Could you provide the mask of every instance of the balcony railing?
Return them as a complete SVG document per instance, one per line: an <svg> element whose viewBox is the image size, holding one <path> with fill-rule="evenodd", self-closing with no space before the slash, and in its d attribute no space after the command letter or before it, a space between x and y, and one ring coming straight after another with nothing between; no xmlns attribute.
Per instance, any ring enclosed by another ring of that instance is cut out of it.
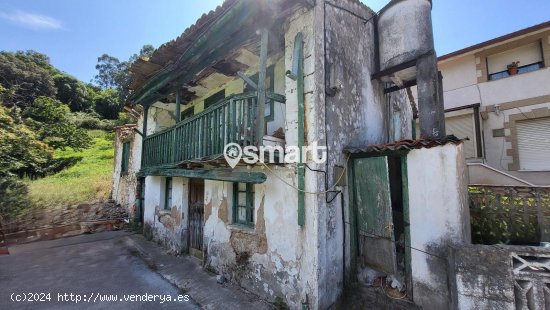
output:
<svg viewBox="0 0 550 310"><path fill-rule="evenodd" d="M142 167L147 168L175 164L190 160L211 159L222 155L225 145L229 143L236 143L242 146L254 145L257 138L256 126L257 104L257 96L255 92L249 94L233 95L197 114L176 124L175 126L160 132L144 137L143 144ZM284 102L284 97L276 94L270 94L267 99L269 104L275 101ZM266 119L272 117L274 104L270 104L270 115Z"/></svg>

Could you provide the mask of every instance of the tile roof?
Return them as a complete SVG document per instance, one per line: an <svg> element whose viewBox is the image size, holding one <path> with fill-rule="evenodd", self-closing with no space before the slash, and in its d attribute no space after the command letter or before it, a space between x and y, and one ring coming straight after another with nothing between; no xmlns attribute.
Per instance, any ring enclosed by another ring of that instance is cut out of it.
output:
<svg viewBox="0 0 550 310"><path fill-rule="evenodd" d="M453 135L450 135L446 137L441 139L430 139L404 140L383 144L369 145L365 147L348 147L344 148L343 152L349 154L367 154L389 152L407 150L426 148L430 148L444 145L449 144L453 144L457 145L463 142L463 140L459 139Z"/></svg>

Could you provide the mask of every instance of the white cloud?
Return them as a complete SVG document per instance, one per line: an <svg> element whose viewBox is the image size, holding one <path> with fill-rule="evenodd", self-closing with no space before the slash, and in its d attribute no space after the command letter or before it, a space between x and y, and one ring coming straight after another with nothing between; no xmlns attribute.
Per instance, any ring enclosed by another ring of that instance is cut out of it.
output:
<svg viewBox="0 0 550 310"><path fill-rule="evenodd" d="M48 16L25 12L20 10L16 10L10 13L0 12L0 18L32 29L62 29L62 22L54 18Z"/></svg>

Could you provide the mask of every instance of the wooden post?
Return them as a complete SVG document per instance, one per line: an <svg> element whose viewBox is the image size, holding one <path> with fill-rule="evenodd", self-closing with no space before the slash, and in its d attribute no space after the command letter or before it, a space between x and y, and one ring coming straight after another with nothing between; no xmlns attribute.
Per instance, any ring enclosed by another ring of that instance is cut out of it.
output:
<svg viewBox="0 0 550 310"><path fill-rule="evenodd" d="M175 110L176 116L176 124L180 122L181 120L181 91L179 88L176 92L176 106Z"/></svg>
<svg viewBox="0 0 550 310"><path fill-rule="evenodd" d="M417 62L418 102L420 129L420 138L425 139L441 139L446 136L445 129L445 122L443 102L442 85L437 67L437 59L435 53L430 53L419 58Z"/></svg>
<svg viewBox="0 0 550 310"><path fill-rule="evenodd" d="M177 140L178 136L176 134L178 130L177 127L174 127L172 135L172 139L173 147L172 153L171 162L175 162L180 159L179 158L178 150L180 141ZM181 120L181 90L177 88L176 93L176 105L175 110L176 118L175 116L176 126Z"/></svg>
<svg viewBox="0 0 550 310"><path fill-rule="evenodd" d="M260 63L258 77L258 101L257 130L256 144L260 147L263 143L263 137L265 134L265 115L266 93L266 75L267 65L268 43L268 30L264 27L261 31Z"/></svg>
<svg viewBox="0 0 550 310"><path fill-rule="evenodd" d="M147 126L148 112L149 108L147 105L145 108L144 106L144 111L143 128L143 137L145 138L147 135Z"/></svg>
<svg viewBox="0 0 550 310"><path fill-rule="evenodd" d="M141 152L141 168L145 167L144 166L146 154L145 153L145 139L147 136L147 126L148 112L149 108L148 106L144 106L143 123L142 141Z"/></svg>
<svg viewBox="0 0 550 310"><path fill-rule="evenodd" d="M305 168L303 158L302 149L305 143L305 115L304 98L305 94L304 85L304 76L303 35L300 31L295 37L293 58L297 59L297 69L296 73L297 89L298 113L298 145L300 157L297 168L298 178L298 186L299 190L298 197L298 222L299 226L305 226Z"/></svg>

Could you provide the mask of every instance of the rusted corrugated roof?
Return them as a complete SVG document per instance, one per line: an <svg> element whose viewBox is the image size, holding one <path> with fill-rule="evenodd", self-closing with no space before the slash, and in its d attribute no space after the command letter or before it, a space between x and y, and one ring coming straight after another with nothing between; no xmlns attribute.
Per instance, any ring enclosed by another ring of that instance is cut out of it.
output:
<svg viewBox="0 0 550 310"><path fill-rule="evenodd" d="M415 149L428 148L450 144L459 144L463 142L452 134L442 139L426 139L408 140L410 139L384 144L371 145L364 147L348 147L344 148L343 152L349 154L361 154L378 153L398 151L403 151Z"/></svg>
<svg viewBox="0 0 550 310"><path fill-rule="evenodd" d="M154 75L165 67L173 63L182 52L189 47L191 43L201 36L202 33L218 18L231 9L239 0L225 0L222 4L215 9L203 15L192 25L187 28L179 37L164 44L155 50L151 57L147 59L140 58L133 63L130 69L133 76L131 83L128 86L129 89L134 90L140 88L146 80Z"/></svg>
<svg viewBox="0 0 550 310"><path fill-rule="evenodd" d="M177 38L162 45L154 51L151 57L147 58L139 58L131 65L130 70L132 76L131 81L127 86L129 90L138 91L142 88L147 81L164 72L172 70L180 55L190 48L194 42L202 36L209 28L213 24L241 2L248 2L249 5L270 6L278 7L286 12L278 12L282 15L289 13L295 12L297 7L309 2L305 0L298 1L294 0L226 0L220 6L206 14L203 14L194 24L190 26ZM369 10L373 13L365 4L358 0L348 0L352 3L355 3Z"/></svg>

